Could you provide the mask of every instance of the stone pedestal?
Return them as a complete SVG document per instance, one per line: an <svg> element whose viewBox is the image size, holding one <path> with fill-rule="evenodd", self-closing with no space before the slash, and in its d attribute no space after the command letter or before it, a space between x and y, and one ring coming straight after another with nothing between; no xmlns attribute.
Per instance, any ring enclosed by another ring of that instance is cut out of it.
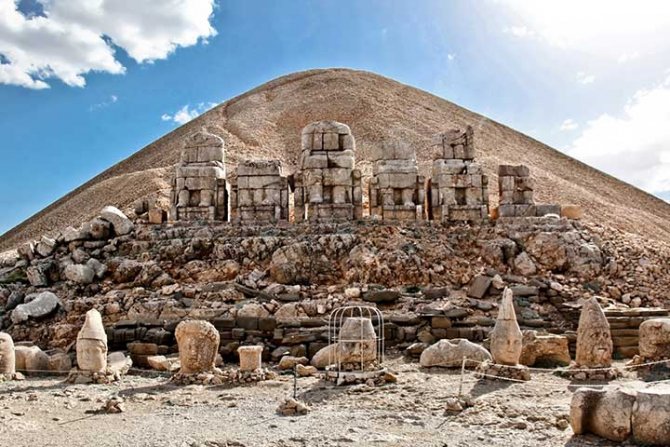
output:
<svg viewBox="0 0 670 447"><path fill-rule="evenodd" d="M240 346L238 350L240 365L240 371L253 371L258 370L262 368L262 358L263 346Z"/></svg>
<svg viewBox="0 0 670 447"><path fill-rule="evenodd" d="M281 175L281 162L277 160L248 160L242 162L237 168L237 176L231 183L231 194L230 198L231 210L231 221L241 223L261 223L287 221L289 217L289 190L287 178Z"/></svg>

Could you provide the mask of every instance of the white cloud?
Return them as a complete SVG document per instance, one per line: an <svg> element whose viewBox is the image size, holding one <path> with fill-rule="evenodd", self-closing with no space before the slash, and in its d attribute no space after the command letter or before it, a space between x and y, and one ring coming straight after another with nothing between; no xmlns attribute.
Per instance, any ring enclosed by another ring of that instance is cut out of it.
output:
<svg viewBox="0 0 670 447"><path fill-rule="evenodd" d="M618 57L617 61L619 64L623 64L634 60L637 60L640 56L639 52L635 51L636 52L627 53L623 53Z"/></svg>
<svg viewBox="0 0 670 447"><path fill-rule="evenodd" d="M512 26L503 28L503 32L510 34L516 37L522 38L531 37L535 36L535 32L527 27L525 26Z"/></svg>
<svg viewBox="0 0 670 447"><path fill-rule="evenodd" d="M502 4L507 6L513 14L513 19L518 26L513 27L519 34L527 36L531 30L540 38L553 45L583 53L607 57L615 61L623 54L628 53L632 54L644 48L646 53L653 54L661 50L670 48L670 2L663 0L614 1L610 0L548 0L544 1L530 0L498 0Z"/></svg>
<svg viewBox="0 0 670 447"><path fill-rule="evenodd" d="M568 150L569 154L595 167L642 188L647 191L661 196L670 194L670 117L670 75L664 82L652 88L636 92L628 102L619 116L604 114L587 123L586 127Z"/></svg>
<svg viewBox="0 0 670 447"><path fill-rule="evenodd" d="M584 85L593 83L596 79L595 75L591 74L588 74L584 72L578 72L576 76L577 80L580 84L584 84Z"/></svg>
<svg viewBox="0 0 670 447"><path fill-rule="evenodd" d="M569 131L576 130L579 126L579 124L574 121L575 120L569 118L564 120L561 125L560 128L561 131Z"/></svg>
<svg viewBox="0 0 670 447"><path fill-rule="evenodd" d="M114 95L110 95L108 99L92 105L89 109L91 111L95 111L95 110L107 107L117 102L118 100L118 96Z"/></svg>
<svg viewBox="0 0 670 447"><path fill-rule="evenodd" d="M93 71L120 74L125 73L125 67L116 59L115 46L124 49L132 59L140 63L164 59L177 48L191 46L216 34L209 21L213 12L214 0L41 0L37 0L43 8L43 15L25 15L17 9L18 0L0 0L0 80L0 84L10 84L36 89L48 88L47 79L56 78L71 86L85 86L84 75Z"/></svg>
<svg viewBox="0 0 670 447"><path fill-rule="evenodd" d="M198 116L204 112L216 106L216 103L199 103L196 107L191 108L189 104L182 106L178 111L173 114L168 114L166 113L161 116L161 120L166 121L172 121L180 125L182 125L190 121Z"/></svg>
<svg viewBox="0 0 670 447"><path fill-rule="evenodd" d="M449 53L448 55L447 53L447 57L448 61L453 61L456 57L457 56L453 53Z"/></svg>

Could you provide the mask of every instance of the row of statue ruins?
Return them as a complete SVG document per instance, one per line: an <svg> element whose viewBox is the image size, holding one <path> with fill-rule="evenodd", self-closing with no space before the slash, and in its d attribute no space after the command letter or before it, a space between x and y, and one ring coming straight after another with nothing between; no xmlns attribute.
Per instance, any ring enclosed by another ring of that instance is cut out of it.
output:
<svg viewBox="0 0 670 447"><path fill-rule="evenodd" d="M363 219L363 188L362 175L355 162L356 143L349 126L333 121L321 121L306 125L301 134L301 150L296 173L283 176L280 160L244 160L238 165L234 176L227 176L223 138L202 130L187 137L174 177L170 218L174 221L198 220L244 222L273 222L288 221L291 198L296 221L342 221ZM400 141L385 141L371 149L372 175L368 183L369 211L371 216L387 220L481 221L489 217L489 181L481 166L476 162L473 130L469 125L465 131L451 130L436 135L432 142L434 157L431 177L427 179L419 173L415 151L412 146ZM528 217L562 213L559 205L536 205L533 198L533 185L528 168L523 166L499 165L498 169L499 197L498 217Z"/></svg>

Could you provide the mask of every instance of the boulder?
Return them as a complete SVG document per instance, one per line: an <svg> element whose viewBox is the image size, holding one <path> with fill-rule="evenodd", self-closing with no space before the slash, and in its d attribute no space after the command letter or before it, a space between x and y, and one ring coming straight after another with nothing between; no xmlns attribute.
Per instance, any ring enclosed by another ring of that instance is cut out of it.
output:
<svg viewBox="0 0 670 447"><path fill-rule="evenodd" d="M311 365L319 369L323 369L330 365L335 363L336 359L336 354L338 347L337 343L326 346L319 350L312 358L310 362Z"/></svg>
<svg viewBox="0 0 670 447"><path fill-rule="evenodd" d="M116 235L124 235L129 233L133 230L134 226L131 220L122 212L118 208L111 206L107 206L102 209L100 216L101 218L111 223L111 224Z"/></svg>
<svg viewBox="0 0 670 447"><path fill-rule="evenodd" d="M172 367L172 363L166 357L162 355L151 355L146 358L147 363L152 369L160 371L171 371Z"/></svg>
<svg viewBox="0 0 670 447"><path fill-rule="evenodd" d="M536 265L531 258L526 252L521 252L514 260L514 267L516 272L521 275L526 276L530 276L534 275L537 271Z"/></svg>
<svg viewBox="0 0 670 447"><path fill-rule="evenodd" d="M54 293L47 291L39 293L27 295L25 299L26 303L19 305L12 311L11 317L12 323L21 323L32 319L44 317L55 311L61 303L59 299Z"/></svg>
<svg viewBox="0 0 670 447"><path fill-rule="evenodd" d="M50 256L54 251L57 244L55 239L46 236L42 236L42 237L36 247L36 251L40 256L45 257Z"/></svg>
<svg viewBox="0 0 670 447"><path fill-rule="evenodd" d="M299 357L288 355L286 355L281 358L277 367L282 370L286 370L293 369L297 364L306 365L310 362L306 357Z"/></svg>
<svg viewBox="0 0 670 447"><path fill-rule="evenodd" d="M363 294L363 300L368 302L379 303L391 303L397 301L401 296L400 292L393 290L372 290Z"/></svg>
<svg viewBox="0 0 670 447"><path fill-rule="evenodd" d="M111 233L111 224L109 221L99 218L95 218L89 222L88 227L92 238L98 240L104 240L109 238Z"/></svg>
<svg viewBox="0 0 670 447"><path fill-rule="evenodd" d="M657 360L670 358L670 318L655 318L643 321L639 327L639 355L647 360Z"/></svg>
<svg viewBox="0 0 670 447"><path fill-rule="evenodd" d="M48 370L58 372L66 372L70 371L72 367L72 363L71 359L69 355L63 352L58 352L49 356L48 361Z"/></svg>
<svg viewBox="0 0 670 447"><path fill-rule="evenodd" d="M621 442L627 439L631 433L631 418L637 394L633 390L623 389L613 386L607 386L602 389L582 388L577 389L573 395L570 408L570 423L575 434L592 433L609 440Z"/></svg>
<svg viewBox="0 0 670 447"><path fill-rule="evenodd" d="M64 274L65 278L71 281L81 284L91 284L95 276L95 271L90 267L86 265L80 264L70 264L65 267Z"/></svg>
<svg viewBox="0 0 670 447"><path fill-rule="evenodd" d="M311 365L307 366L301 364L297 364L296 367L296 373L301 377L307 377L315 375L318 371L316 367Z"/></svg>
<svg viewBox="0 0 670 447"><path fill-rule="evenodd" d="M540 334L534 330L527 330L523 332L522 351L519 363L528 366L533 366L537 364L545 366L565 366L569 365L571 359L570 357L568 340L565 336L553 334Z"/></svg>
<svg viewBox="0 0 670 447"><path fill-rule="evenodd" d="M472 298L481 299L485 296L489 289L492 283L492 278L488 276L478 275L473 280L470 285L468 289L467 295Z"/></svg>
<svg viewBox="0 0 670 447"><path fill-rule="evenodd" d="M632 416L632 430L634 439L638 444L645 445L661 445L666 446L670 445L670 386L666 383L662 383L643 389L637 390L637 396L636 403L633 407Z"/></svg>
<svg viewBox="0 0 670 447"><path fill-rule="evenodd" d="M244 305L239 309L237 313L237 317L267 318L270 315L268 311L263 305L255 303L249 303Z"/></svg>
<svg viewBox="0 0 670 447"><path fill-rule="evenodd" d="M486 349L481 346L464 339L457 339L449 340L443 339L425 349L420 356L420 365L423 367L433 367L437 366L446 367L460 367L464 358L480 362L492 360L492 356ZM478 366L474 362L470 364L465 365L471 367Z"/></svg>
<svg viewBox="0 0 670 447"><path fill-rule="evenodd" d="M561 217L565 217L565 218L578 220L582 218L584 213L582 208L578 205L567 204L561 206Z"/></svg>

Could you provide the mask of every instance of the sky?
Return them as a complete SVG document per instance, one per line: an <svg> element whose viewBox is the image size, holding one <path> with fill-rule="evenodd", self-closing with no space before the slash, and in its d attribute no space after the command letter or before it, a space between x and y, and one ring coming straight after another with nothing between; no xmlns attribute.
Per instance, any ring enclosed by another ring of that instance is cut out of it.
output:
<svg viewBox="0 0 670 447"><path fill-rule="evenodd" d="M281 75L314 68L345 67L371 71L428 91L505 124L670 202L670 2L663 0L331 0L0 0L0 197L0 235L102 171L213 106Z"/></svg>

